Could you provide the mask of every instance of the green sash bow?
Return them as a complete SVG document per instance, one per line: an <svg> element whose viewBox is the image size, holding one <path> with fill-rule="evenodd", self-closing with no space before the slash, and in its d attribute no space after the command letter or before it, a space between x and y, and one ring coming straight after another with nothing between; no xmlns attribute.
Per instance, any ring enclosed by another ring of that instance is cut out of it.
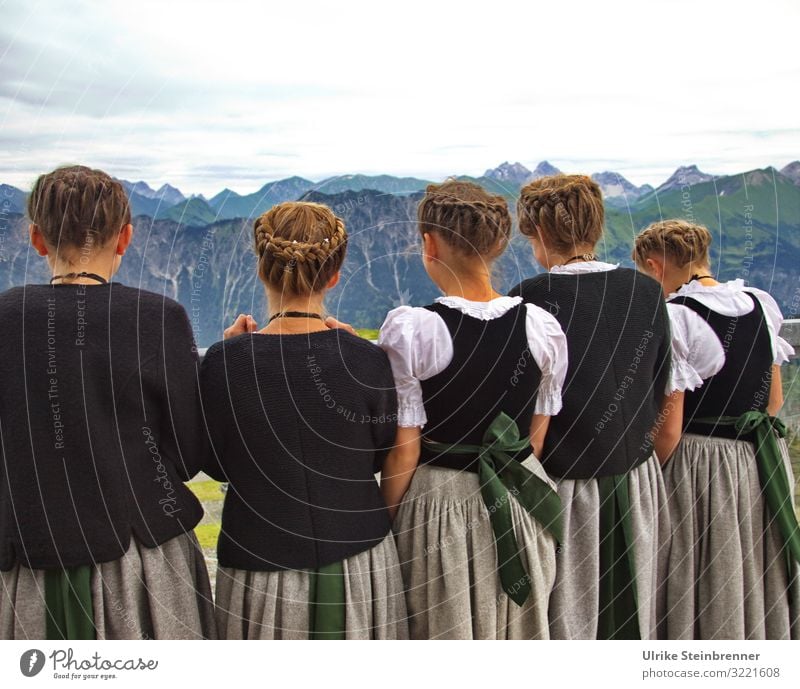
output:
<svg viewBox="0 0 800 689"><path fill-rule="evenodd" d="M725 416L718 418L695 419L699 423L713 425L733 425L739 434L752 436L761 487L767 506L775 521L783 541L787 557L787 564L791 578L791 559L800 563L800 532L792 498L792 491L777 441L778 437L785 438L787 429L781 420L764 412L756 411L749 411L738 417Z"/></svg>
<svg viewBox="0 0 800 689"><path fill-rule="evenodd" d="M499 412L486 431L481 445L457 444L451 445L425 440L426 446L436 453L467 454L478 455L478 474L482 499L488 510L496 544L499 574L503 590L517 605L522 606L532 590L531 581L524 567L514 532L510 502L510 492L528 512L552 533L559 543L562 538L562 519L561 502L557 493L543 480L531 472L511 456L531 447L529 437L520 438L516 422L503 412Z"/></svg>
<svg viewBox="0 0 800 689"><path fill-rule="evenodd" d="M338 561L310 571L309 592L309 638L313 640L345 640L345 590L343 566L342 562Z"/></svg>
<svg viewBox="0 0 800 689"><path fill-rule="evenodd" d="M61 569L45 570L46 635L47 640L95 640L96 634L93 617L93 607L91 589L91 567L85 565Z"/></svg>

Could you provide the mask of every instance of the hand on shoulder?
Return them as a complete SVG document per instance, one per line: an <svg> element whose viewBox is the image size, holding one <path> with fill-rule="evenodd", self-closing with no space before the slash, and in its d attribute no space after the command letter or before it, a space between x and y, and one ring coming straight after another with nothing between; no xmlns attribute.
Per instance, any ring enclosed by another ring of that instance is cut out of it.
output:
<svg viewBox="0 0 800 689"><path fill-rule="evenodd" d="M328 316L324 322L326 326L330 329L343 329L353 335L357 336L357 332L355 330L350 324L342 322L338 320L332 316Z"/></svg>
<svg viewBox="0 0 800 689"><path fill-rule="evenodd" d="M231 326L223 331L223 339L226 340L239 335L254 332L258 330L257 323L251 315L240 314Z"/></svg>

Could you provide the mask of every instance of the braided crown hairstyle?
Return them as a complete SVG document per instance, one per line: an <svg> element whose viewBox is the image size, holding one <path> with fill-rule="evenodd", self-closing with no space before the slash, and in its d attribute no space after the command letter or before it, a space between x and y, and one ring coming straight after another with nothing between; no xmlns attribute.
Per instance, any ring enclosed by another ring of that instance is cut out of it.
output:
<svg viewBox="0 0 800 689"><path fill-rule="evenodd" d="M636 237L632 257L637 266L644 266L648 257L660 255L671 259L679 268L691 263L702 265L708 265L709 259L709 250L712 240L711 234L707 228L701 225L691 223L678 219L669 219L653 223Z"/></svg>
<svg viewBox="0 0 800 689"><path fill-rule="evenodd" d="M254 223L254 249L258 257L259 275L264 283L285 293L300 295L308 295L323 289L341 266L344 260L348 238L343 222L325 205L308 202L285 202L275 206L260 216Z"/></svg>
<svg viewBox="0 0 800 689"><path fill-rule="evenodd" d="M129 201L121 183L102 171L82 166L65 166L40 176L36 181L28 198L28 215L32 223L38 227L48 245L61 248L82 248L90 244L102 246L115 237L121 228L131 222Z"/></svg>
<svg viewBox="0 0 800 689"><path fill-rule="evenodd" d="M583 244L595 245L602 236L604 220L604 208L601 189L590 177L582 175L555 175L534 180L521 189L517 207L520 230L523 235L536 237L538 228L546 245L558 252L571 252L577 246Z"/></svg>
<svg viewBox="0 0 800 689"><path fill-rule="evenodd" d="M418 225L420 234L435 233L443 237L446 242L464 256L480 256L490 260L499 256L507 247L511 234L511 218L506 201L502 196L492 195L477 184L458 181L447 181L441 184L431 184L427 186L425 194L418 207Z"/></svg>

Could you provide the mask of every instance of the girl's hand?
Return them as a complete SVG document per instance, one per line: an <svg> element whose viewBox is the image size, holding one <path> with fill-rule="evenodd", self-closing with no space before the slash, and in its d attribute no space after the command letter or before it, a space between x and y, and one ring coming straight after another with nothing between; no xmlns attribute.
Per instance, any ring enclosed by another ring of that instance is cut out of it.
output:
<svg viewBox="0 0 800 689"><path fill-rule="evenodd" d="M228 339L243 334L255 332L258 328L255 321L251 315L240 314L229 328L225 329L223 333L223 339Z"/></svg>
<svg viewBox="0 0 800 689"><path fill-rule="evenodd" d="M398 509L409 487L418 464L421 450L421 427L398 427L394 444L382 466L380 487L391 521L394 521Z"/></svg>
<svg viewBox="0 0 800 689"><path fill-rule="evenodd" d="M349 324L342 322L331 316L328 316L324 321L326 326L330 329L340 328L345 330L353 335L357 335L355 329Z"/></svg>

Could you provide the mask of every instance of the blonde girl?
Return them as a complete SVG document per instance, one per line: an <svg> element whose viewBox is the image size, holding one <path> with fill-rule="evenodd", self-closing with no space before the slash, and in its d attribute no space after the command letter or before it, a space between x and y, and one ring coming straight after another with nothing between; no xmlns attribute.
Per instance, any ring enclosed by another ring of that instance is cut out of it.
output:
<svg viewBox="0 0 800 689"><path fill-rule="evenodd" d="M399 565L388 514L375 477L393 440L396 424L396 395L388 360L382 349L342 329L330 330L323 323L325 293L338 282L348 240L344 224L325 205L292 201L277 205L257 219L253 228L259 275L267 293L269 316L265 326L258 329L253 319L242 316L227 333L227 339L210 347L202 365L203 400L215 454L207 473L229 483L223 510L216 585L217 615L221 637L232 639L395 639L407 637L406 613Z"/></svg>
<svg viewBox="0 0 800 689"><path fill-rule="evenodd" d="M398 437L384 467L381 488L391 511L402 565L412 638L505 639L548 638L548 604L555 573L555 546L561 531L560 502L538 459L550 417L561 409L561 388L567 364L565 338L555 318L536 306L523 304L520 297L501 296L492 285L491 267L508 245L512 223L505 200L473 184L454 181L428 187L417 211L424 267L443 295L426 307L401 306L389 313L381 329L379 343L388 353L399 395Z"/></svg>
<svg viewBox="0 0 800 689"><path fill-rule="evenodd" d="M569 362L561 413L551 421L542 452L543 467L557 483L565 514L564 544L557 558L557 577L550 608L550 631L558 639L659 638L663 611L663 591L659 576L668 548L670 532L663 481L650 436L667 386L670 354L667 317L657 282L634 271L599 259L597 248L603 237L604 211L601 191L594 181L583 175L560 175L542 178L522 187L517 207L520 231L529 239L536 259L547 272L525 281L511 292L554 313L567 335Z"/></svg>
<svg viewBox="0 0 800 689"><path fill-rule="evenodd" d="M128 200L120 183L102 171L71 165L38 177L28 199L32 248L47 261L51 277L47 284L27 284L0 294L0 317L5 335L0 342L0 428L3 458L0 475L0 639L193 639L217 637L205 560L193 532L204 511L184 482L198 472L208 452L197 381L198 356L186 311L173 299L113 281L133 236Z"/></svg>
<svg viewBox="0 0 800 689"><path fill-rule="evenodd" d="M678 639L790 639L800 635L798 564L800 557L800 534L794 512L794 481L780 422L775 416L783 403L779 368L794 351L779 335L783 317L773 298L762 290L745 286L741 279L721 283L714 278L709 261L710 234L705 227L681 220L666 220L652 224L636 238L633 256L637 266L662 284L672 324L673 370L669 396L654 441L662 462L675 534L667 577L667 637Z"/></svg>

